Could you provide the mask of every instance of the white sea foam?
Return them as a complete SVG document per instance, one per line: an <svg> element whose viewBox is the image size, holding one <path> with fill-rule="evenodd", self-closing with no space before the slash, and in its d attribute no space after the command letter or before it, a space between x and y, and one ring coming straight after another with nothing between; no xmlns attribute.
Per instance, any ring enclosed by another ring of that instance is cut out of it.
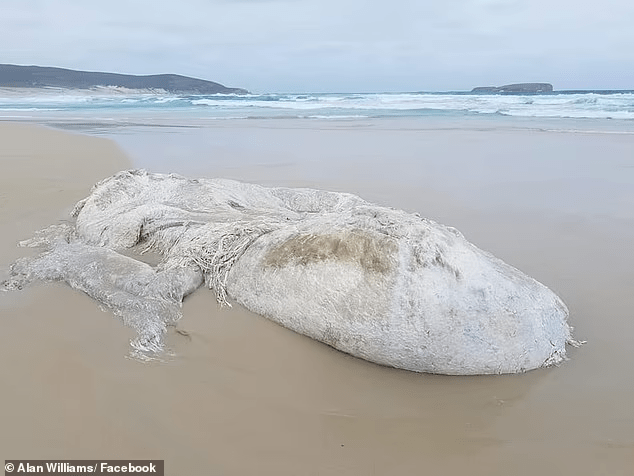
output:
<svg viewBox="0 0 634 476"><path fill-rule="evenodd" d="M443 93L325 94L259 94L175 95L157 91L136 91L113 88L104 88L90 91L52 89L35 92L31 90L22 94L4 89L0 91L0 110L27 110L31 108L51 109L56 108L89 112L105 108L126 111L132 108L139 110L150 108L165 111L186 109L193 114L197 112L205 117L223 116L260 117L352 116L357 115L378 117L382 116L450 114L459 115L498 115L520 117L616 119L634 119L634 94L630 92L606 94L593 93L533 95L494 95Z"/></svg>
<svg viewBox="0 0 634 476"><path fill-rule="evenodd" d="M366 115L356 114L352 114L350 115L315 115L301 116L303 117L311 119L326 119L330 120L335 119L348 119L367 118L371 116Z"/></svg>
<svg viewBox="0 0 634 476"><path fill-rule="evenodd" d="M208 106L219 109L242 108L246 107L267 110L312 110L316 111L343 110L360 110L378 114L388 111L408 112L413 111L497 114L528 117L605 118L634 119L634 94L602 95L597 94L526 96L498 95L430 94L360 94L358 95L288 96L278 97L252 97L248 101L238 98L232 101L203 98L190 100L192 104L198 106Z"/></svg>
<svg viewBox="0 0 634 476"><path fill-rule="evenodd" d="M32 108L26 107L21 108L17 107L0 107L0 112L36 112L53 111L57 111L62 110L59 108L42 108L30 107ZM21 116L17 116L15 117L19 117Z"/></svg>

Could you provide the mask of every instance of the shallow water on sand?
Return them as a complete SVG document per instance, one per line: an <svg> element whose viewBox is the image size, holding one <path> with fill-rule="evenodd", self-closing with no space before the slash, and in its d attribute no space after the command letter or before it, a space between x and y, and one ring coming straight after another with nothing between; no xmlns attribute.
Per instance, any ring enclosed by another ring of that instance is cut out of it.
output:
<svg viewBox="0 0 634 476"><path fill-rule="evenodd" d="M307 186L352 192L374 202L414 211L460 229L468 239L549 286L567 302L576 337L589 343L569 351L570 360L558 367L511 376L453 377L415 374L370 364L298 335L241 308L219 309L211 292L201 289L184 301L183 318L167 338L174 353L166 362L142 363L125 358L132 333L85 296L59 284L37 286L20 293L0 293L2 321L0 378L6 385L0 412L0 445L6 458L165 458L169 474L237 474L305 475L461 473L480 474L632 474L634 467L634 373L630 349L633 332L634 244L634 135L584 134L484 127L420 129L358 121L328 127L297 121L263 124L244 121L172 135L132 134L115 137L137 166L196 175L221 176L266 184ZM24 252L11 246L28 231L60 219L71 197L52 203L51 210L38 218L39 202L35 198L18 213L5 215L2 266Z"/></svg>

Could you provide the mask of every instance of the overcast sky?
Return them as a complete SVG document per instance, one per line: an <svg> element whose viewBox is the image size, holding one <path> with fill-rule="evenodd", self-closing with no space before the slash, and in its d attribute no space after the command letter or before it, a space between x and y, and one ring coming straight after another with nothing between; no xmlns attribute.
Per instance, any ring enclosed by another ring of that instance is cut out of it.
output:
<svg viewBox="0 0 634 476"><path fill-rule="evenodd" d="M332 92L466 90L479 85L499 85L514 82L544 81L553 83L556 89L634 89L634 0L383 0L182 0L174 1L150 0L0 0L0 63L29 64L134 74L177 73L207 79L257 92Z"/></svg>

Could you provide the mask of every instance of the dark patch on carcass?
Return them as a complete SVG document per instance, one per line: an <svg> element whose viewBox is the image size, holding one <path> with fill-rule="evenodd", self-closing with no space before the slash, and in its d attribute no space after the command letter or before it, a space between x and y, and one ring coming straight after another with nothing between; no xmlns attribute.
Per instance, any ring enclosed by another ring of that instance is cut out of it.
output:
<svg viewBox="0 0 634 476"><path fill-rule="evenodd" d="M372 235L360 230L347 230L336 233L326 234L302 234L291 237L280 245L268 252L264 261L264 266L281 268L290 265L306 265L330 260L357 263L367 272L387 274L394 268L395 256L398 250L398 246L395 240L378 234Z"/></svg>

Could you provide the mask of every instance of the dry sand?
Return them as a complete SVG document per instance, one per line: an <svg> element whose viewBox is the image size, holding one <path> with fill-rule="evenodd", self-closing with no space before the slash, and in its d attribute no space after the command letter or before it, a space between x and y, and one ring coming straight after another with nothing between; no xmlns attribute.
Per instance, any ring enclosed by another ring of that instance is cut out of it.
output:
<svg viewBox="0 0 634 476"><path fill-rule="evenodd" d="M624 210L593 218L573 213L548 215L478 208L429 190L420 196L412 186L365 197L378 200L385 193L394 206L432 210L432 215L462 230L467 237L550 286L568 303L577 338L589 340L585 347L570 350L570 360L560 367L511 376L451 377L418 374L381 367L356 359L276 325L241 308L219 310L210 291L200 290L186 300L180 327L189 337L172 332L167 340L177 355L166 362L143 363L125 358L132 333L86 296L61 284L37 285L21 292L0 293L0 380L3 384L0 424L0 458L165 459L167 475L403 475L426 474L529 475L543 474L628 475L634 474L634 372L632 362L634 263L632 221L622 218ZM94 182L130 164L112 142L30 126L5 123L0 124L0 241L0 278L6 276L8 263L30 251L15 246L37 229L65 219L75 202L86 195ZM634 144L613 142L613 150L589 136L584 139L609 153L629 150L622 160L631 161ZM549 150L548 139L533 137L530 142ZM578 153L561 142L558 154ZM511 138L505 147L516 147L518 138Z"/></svg>

